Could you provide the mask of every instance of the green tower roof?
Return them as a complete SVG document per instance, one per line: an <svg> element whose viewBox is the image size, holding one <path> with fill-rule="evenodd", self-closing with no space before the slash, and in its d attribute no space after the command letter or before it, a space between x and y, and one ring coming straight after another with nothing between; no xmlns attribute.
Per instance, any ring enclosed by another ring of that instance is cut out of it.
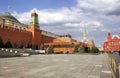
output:
<svg viewBox="0 0 120 78"><path fill-rule="evenodd" d="M87 34L87 30L85 25L84 28L84 34Z"/></svg>
<svg viewBox="0 0 120 78"><path fill-rule="evenodd" d="M38 18L38 16L36 12L34 11L32 14L30 22L34 24L39 25Z"/></svg>

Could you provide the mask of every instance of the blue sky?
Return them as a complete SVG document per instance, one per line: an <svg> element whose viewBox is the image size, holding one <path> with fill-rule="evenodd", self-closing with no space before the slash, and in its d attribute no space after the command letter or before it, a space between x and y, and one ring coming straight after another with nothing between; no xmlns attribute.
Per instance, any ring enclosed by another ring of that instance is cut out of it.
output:
<svg viewBox="0 0 120 78"><path fill-rule="evenodd" d="M10 11L12 15L16 17L20 22L27 24L29 24L30 19L30 15L35 9L39 16L39 24L41 29L58 34L64 34L68 33L72 35L73 38L79 41L82 41L83 37L83 31L84 25L86 25L88 33L88 39L90 43L93 38L97 46L101 46L107 37L107 33L110 32L111 32L112 35L117 34L115 35L120 35L120 0L1 0L0 5L0 13L3 13L7 11L7 9L8 5L12 7Z"/></svg>
<svg viewBox="0 0 120 78"><path fill-rule="evenodd" d="M1 11L7 11L8 6L11 6L13 10L17 11L18 12L25 12L31 10L32 8L36 8L41 10L42 9L47 9L45 8L49 9L48 8L56 9L64 7L68 7L68 8L73 6L77 3L76 2L75 0L35 0L37 1L33 0L6 0L8 1L2 0L0 3L1 8L0 6Z"/></svg>

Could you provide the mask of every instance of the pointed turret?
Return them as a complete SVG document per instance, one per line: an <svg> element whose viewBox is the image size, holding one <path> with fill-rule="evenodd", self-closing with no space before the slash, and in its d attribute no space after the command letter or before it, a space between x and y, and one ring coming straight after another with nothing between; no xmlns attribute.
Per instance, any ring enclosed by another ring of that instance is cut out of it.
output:
<svg viewBox="0 0 120 78"><path fill-rule="evenodd" d="M84 34L87 34L87 30L85 25L84 28Z"/></svg>
<svg viewBox="0 0 120 78"><path fill-rule="evenodd" d="M88 43L87 32L87 30L85 26L84 25L83 37L83 43Z"/></svg>
<svg viewBox="0 0 120 78"><path fill-rule="evenodd" d="M34 11L31 15L30 26L34 28L39 29L39 23L38 18L38 14Z"/></svg>
<svg viewBox="0 0 120 78"><path fill-rule="evenodd" d="M112 39L111 34L112 33L108 32L108 38L107 36L108 42L108 47L109 45L108 50L111 51L112 51Z"/></svg>
<svg viewBox="0 0 120 78"><path fill-rule="evenodd" d="M107 36L108 41L111 41L112 37L111 38L111 34L112 33L108 32L108 38Z"/></svg>

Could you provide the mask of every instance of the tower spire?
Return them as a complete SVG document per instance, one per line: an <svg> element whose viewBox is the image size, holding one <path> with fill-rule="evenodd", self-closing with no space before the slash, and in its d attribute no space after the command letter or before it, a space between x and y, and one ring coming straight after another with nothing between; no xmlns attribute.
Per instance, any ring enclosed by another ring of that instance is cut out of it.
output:
<svg viewBox="0 0 120 78"><path fill-rule="evenodd" d="M87 34L87 30L85 24L84 27L84 34Z"/></svg>
<svg viewBox="0 0 120 78"><path fill-rule="evenodd" d="M39 29L39 24L38 19L38 15L35 10L34 11L31 15L30 26L34 26L32 27L37 28Z"/></svg>
<svg viewBox="0 0 120 78"><path fill-rule="evenodd" d="M108 37L107 38L110 43L112 39L111 34L112 33L108 32Z"/></svg>
<svg viewBox="0 0 120 78"><path fill-rule="evenodd" d="M84 25L83 34L83 43L88 43L87 32L86 25Z"/></svg>

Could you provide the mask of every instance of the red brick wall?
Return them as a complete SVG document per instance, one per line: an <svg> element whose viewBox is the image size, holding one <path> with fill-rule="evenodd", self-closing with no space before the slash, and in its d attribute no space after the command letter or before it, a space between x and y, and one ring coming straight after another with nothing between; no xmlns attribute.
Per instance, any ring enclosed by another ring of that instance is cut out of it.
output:
<svg viewBox="0 0 120 78"><path fill-rule="evenodd" d="M13 46L16 41L17 45L21 46L20 45L20 44L22 40L25 47L26 47L29 42L31 42L31 34L32 36L31 32L25 31L26 30L21 30L10 27L9 28L7 27L1 27L0 25L0 36L5 44L8 39L11 41L11 42Z"/></svg>
<svg viewBox="0 0 120 78"><path fill-rule="evenodd" d="M4 45L8 39L11 41L11 42L13 46L16 41L17 45L21 46L20 45L21 41L22 41L25 47L26 47L28 43L37 44L38 45L38 49L39 48L41 44L48 43L49 42L53 42L53 38L54 40L55 38L47 36L41 35L41 30L36 30L34 31L30 30L24 31L26 30L21 30L10 27L9 28L5 26L3 27L0 26L0 37L3 39Z"/></svg>
<svg viewBox="0 0 120 78"><path fill-rule="evenodd" d="M54 40L55 38L47 36L42 35L42 44L46 43L53 42L53 38Z"/></svg>

